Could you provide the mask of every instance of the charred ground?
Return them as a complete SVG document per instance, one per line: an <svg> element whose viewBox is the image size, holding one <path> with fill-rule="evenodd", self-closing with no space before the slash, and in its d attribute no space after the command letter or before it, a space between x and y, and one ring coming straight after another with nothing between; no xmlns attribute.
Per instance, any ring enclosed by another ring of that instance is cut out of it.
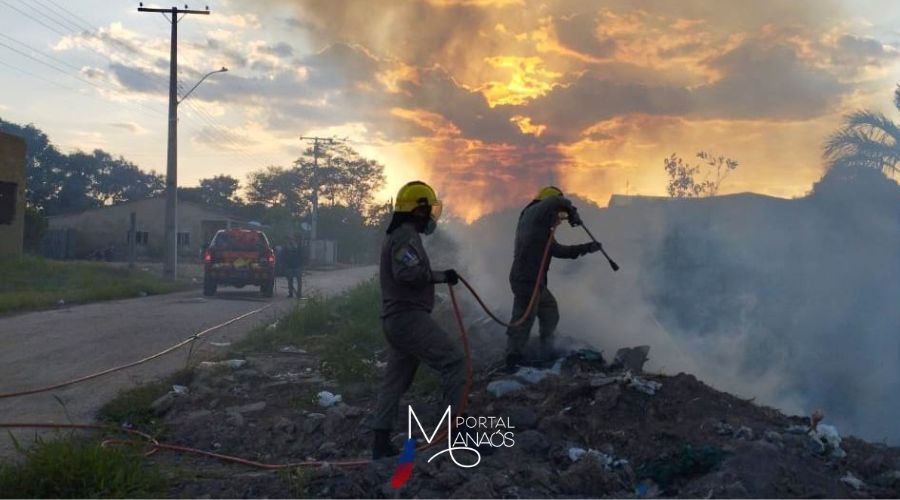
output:
<svg viewBox="0 0 900 500"><path fill-rule="evenodd" d="M496 373L487 364L476 365L468 413L508 417L515 430L515 445L484 456L476 469L462 469L446 459L425 462L434 452L419 453L411 481L398 491L388 485L397 460L387 459L350 469L328 466L271 472L184 455L158 453L151 458L169 472L169 495L175 497L566 497L897 497L900 493L900 449L847 437L839 445L845 456L811 430L809 417L791 416L714 389L690 375L639 374L640 380L662 384L652 395L630 385L623 371L593 356L570 355L561 364L558 374L548 373L538 382L499 397L486 390L490 382L510 378ZM188 389L184 394L169 393L153 401L149 424L160 430L163 441L269 463L290 463L312 458L329 462L368 456L371 436L366 419L375 402L380 366L377 356L352 366L354 377L344 377L333 361L335 327L348 319L344 314L323 315L333 330L307 331L293 343L274 333L286 324L270 329L268 341L233 350L226 356L244 363L199 366L180 380ZM425 368L407 398L425 423L439 417L438 383ZM342 395L342 402L327 408L318 405L317 394L324 390ZM405 423L398 423L395 444L405 439ZM343 338L347 357L358 352Z"/></svg>

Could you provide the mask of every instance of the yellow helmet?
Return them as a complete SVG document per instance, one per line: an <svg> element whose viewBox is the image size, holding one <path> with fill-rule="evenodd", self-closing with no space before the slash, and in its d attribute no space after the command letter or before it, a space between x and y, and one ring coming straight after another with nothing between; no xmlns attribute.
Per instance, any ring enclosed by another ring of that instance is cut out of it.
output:
<svg viewBox="0 0 900 500"><path fill-rule="evenodd" d="M394 211L400 213L410 213L416 208L422 206L427 206L431 207L431 218L436 221L440 217L442 210L442 204L435 192L428 184L420 181L412 181L403 186L398 193L395 202Z"/></svg>
<svg viewBox="0 0 900 500"><path fill-rule="evenodd" d="M536 200L541 201L552 196L563 196L563 192L558 188L552 185L550 186L546 186L541 189L540 190L535 198Z"/></svg>

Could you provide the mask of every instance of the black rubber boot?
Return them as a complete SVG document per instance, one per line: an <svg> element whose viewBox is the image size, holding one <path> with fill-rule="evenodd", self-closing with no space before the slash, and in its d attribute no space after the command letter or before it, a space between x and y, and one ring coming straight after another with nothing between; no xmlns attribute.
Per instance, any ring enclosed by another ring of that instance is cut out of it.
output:
<svg viewBox="0 0 900 500"><path fill-rule="evenodd" d="M522 355L518 354L507 354L506 359L504 371L507 373L512 373L516 372L521 365L522 361Z"/></svg>
<svg viewBox="0 0 900 500"><path fill-rule="evenodd" d="M390 440L390 430L374 430L373 446L372 451L372 459L377 460L383 458L397 456L399 452L392 444Z"/></svg>
<svg viewBox="0 0 900 500"><path fill-rule="evenodd" d="M556 350L554 341L551 337L550 339L541 339L540 346L540 355L538 364L542 367L551 367L559 357L559 352Z"/></svg>

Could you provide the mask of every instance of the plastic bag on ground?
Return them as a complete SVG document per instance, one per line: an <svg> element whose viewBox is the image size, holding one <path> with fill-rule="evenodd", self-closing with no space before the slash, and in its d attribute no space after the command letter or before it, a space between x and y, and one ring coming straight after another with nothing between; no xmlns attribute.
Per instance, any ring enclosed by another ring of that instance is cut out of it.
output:
<svg viewBox="0 0 900 500"><path fill-rule="evenodd" d="M342 401L341 395L336 395L328 391L320 391L317 396L318 400L318 404L323 407L329 407L333 406Z"/></svg>

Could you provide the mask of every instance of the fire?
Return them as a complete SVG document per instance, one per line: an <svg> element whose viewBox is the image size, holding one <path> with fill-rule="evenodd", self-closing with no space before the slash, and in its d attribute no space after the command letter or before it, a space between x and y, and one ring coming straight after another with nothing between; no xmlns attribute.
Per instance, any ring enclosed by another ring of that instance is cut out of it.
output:
<svg viewBox="0 0 900 500"><path fill-rule="evenodd" d="M485 62L494 68L509 74L509 78L506 82L490 81L484 84L480 89L491 107L504 104L513 105L521 105L531 100L544 95L551 91L563 74L545 69L543 60L539 57L497 56L485 58Z"/></svg>

